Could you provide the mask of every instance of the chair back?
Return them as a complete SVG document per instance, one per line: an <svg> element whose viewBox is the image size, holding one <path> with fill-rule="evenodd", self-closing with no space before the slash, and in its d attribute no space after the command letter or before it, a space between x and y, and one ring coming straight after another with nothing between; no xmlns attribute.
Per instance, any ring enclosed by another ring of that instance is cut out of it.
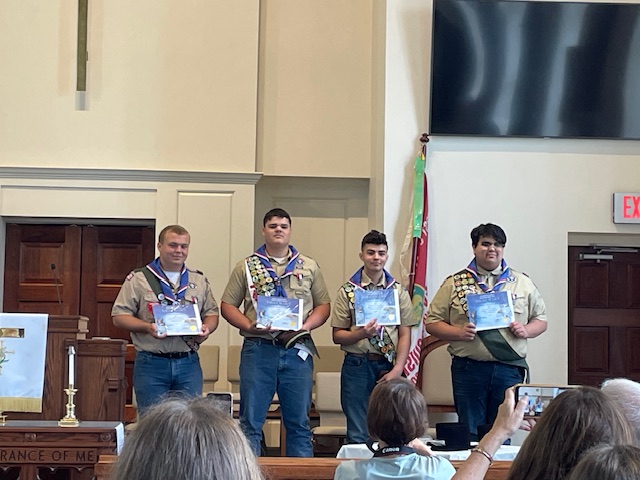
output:
<svg viewBox="0 0 640 480"><path fill-rule="evenodd" d="M455 410L451 376L451 356L447 350L447 343L433 336L430 336L424 339L421 357L421 391L425 397L430 428L427 430L427 434L433 438L437 438L434 426L441 422L458 422L458 417Z"/></svg>
<svg viewBox="0 0 640 480"><path fill-rule="evenodd" d="M229 345L227 352L227 379L231 386L231 391L235 394L239 393L240 378L239 371L240 357L242 345Z"/></svg>
<svg viewBox="0 0 640 480"><path fill-rule="evenodd" d="M318 372L316 375L316 391L315 408L319 415L320 419L320 427L343 427L346 435L346 418L342 410L340 398L341 391L340 384L341 372Z"/></svg>
<svg viewBox="0 0 640 480"><path fill-rule="evenodd" d="M340 372L341 370L344 358L344 353L338 345L318 345L317 347L319 358L314 356L314 365L313 376L315 382L316 376L318 372Z"/></svg>
<svg viewBox="0 0 640 480"><path fill-rule="evenodd" d="M220 347L217 345L209 344L205 341L200 347L198 351L201 366L203 374L203 392L213 391L215 382L217 382L219 378L219 363Z"/></svg>
<svg viewBox="0 0 640 480"><path fill-rule="evenodd" d="M453 407L454 403L451 376L451 356L447 350L446 345L442 345L437 347L426 356L422 368L422 391L429 407L439 408L447 410L445 407Z"/></svg>

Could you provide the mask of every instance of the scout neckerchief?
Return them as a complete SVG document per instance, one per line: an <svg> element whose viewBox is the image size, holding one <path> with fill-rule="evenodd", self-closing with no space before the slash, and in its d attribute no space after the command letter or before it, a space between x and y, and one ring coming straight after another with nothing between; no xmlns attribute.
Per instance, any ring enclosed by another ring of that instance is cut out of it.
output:
<svg viewBox="0 0 640 480"><path fill-rule="evenodd" d="M177 303L185 297L185 294L188 287L188 272L185 264L183 264L180 273L180 281L178 290L175 292L173 291L172 284L161 267L159 257L158 257L146 266L146 267L159 281L161 289L161 294L157 295L159 301L163 302L164 301L173 303Z"/></svg>
<svg viewBox="0 0 640 480"><path fill-rule="evenodd" d="M300 280L302 277L302 273L294 273L295 267L303 264L302 259L299 259L300 253L291 245L289 245L291 255L289 260L282 275L278 276L276 271L271 264L266 249L266 245L263 245L251 256L245 260L245 269L250 297L255 310L257 311L257 299L258 295L271 296L287 297L286 291L282 284L282 280L287 277L293 276ZM306 351L319 357L317 349L310 335L302 333L290 339L285 346L288 348L300 343L305 346ZM276 338L282 332L272 332L271 335Z"/></svg>
<svg viewBox="0 0 640 480"><path fill-rule="evenodd" d="M278 276L269 259L266 250L266 246L263 245L251 256L246 259L245 264L245 269L251 298L257 311L257 295L271 296L288 297L282 284L282 280L287 277L293 275L297 277L302 274L295 274L294 271L300 253L294 247L289 245L291 256L282 275Z"/></svg>
<svg viewBox="0 0 640 480"><path fill-rule="evenodd" d="M511 275L510 269L503 258L501 264L502 272L493 287L489 287L485 281L480 280L478 272L475 257L466 268L466 269L454 275L454 286L464 311L468 314L468 307L465 295L478 293L477 286L485 293L493 293L498 291L508 282L515 282L515 277ZM511 346L497 329L481 331L476 333L485 346L494 357L502 363L523 367L526 371L526 379L528 382L529 372L529 368L525 358L521 357Z"/></svg>
<svg viewBox="0 0 640 480"><path fill-rule="evenodd" d="M397 350L385 326L380 326L375 335L368 340L390 363L395 364ZM363 266L350 278L350 280L342 287L353 307L355 304L355 298L354 289L358 288L363 289L362 280ZM396 281L386 270L383 270L386 288L394 288Z"/></svg>
<svg viewBox="0 0 640 480"><path fill-rule="evenodd" d="M150 263L144 268L143 272L159 301L164 304L173 303L178 303L184 299L186 291L189 286L188 277L188 271L184 263L180 272L180 281L178 290L174 292L170 281L162 268L158 257ZM196 352L201 345L196 341L194 336L183 336L182 338L192 351ZM158 285L160 288L158 292Z"/></svg>

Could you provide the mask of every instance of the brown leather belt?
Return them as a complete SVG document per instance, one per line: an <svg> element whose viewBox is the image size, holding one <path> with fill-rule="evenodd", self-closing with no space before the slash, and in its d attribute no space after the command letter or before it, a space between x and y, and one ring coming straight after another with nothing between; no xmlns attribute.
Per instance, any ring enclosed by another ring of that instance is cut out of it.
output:
<svg viewBox="0 0 640 480"><path fill-rule="evenodd" d="M179 352L163 353L149 352L145 352L155 356L172 359L178 359L187 357L194 353L196 353L192 351L188 351L190 352Z"/></svg>
<svg viewBox="0 0 640 480"><path fill-rule="evenodd" d="M387 362L388 361L384 356L380 354L370 353L355 353L347 352L347 355L352 355L361 358L365 358L370 361L383 361Z"/></svg>

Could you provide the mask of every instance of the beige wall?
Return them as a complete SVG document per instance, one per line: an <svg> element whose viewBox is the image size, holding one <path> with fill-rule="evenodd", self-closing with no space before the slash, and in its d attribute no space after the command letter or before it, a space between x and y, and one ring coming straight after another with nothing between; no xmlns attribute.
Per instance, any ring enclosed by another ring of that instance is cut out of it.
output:
<svg viewBox="0 0 640 480"><path fill-rule="evenodd" d="M369 0L328 0L316 1L284 0L262 0L261 31L257 168L266 174L368 178L370 174L372 114L372 27L373 3Z"/></svg>
<svg viewBox="0 0 640 480"><path fill-rule="evenodd" d="M190 0L183 2L156 0L89 2L88 111L75 111L75 77L77 2L73 0L3 0L0 4L0 57L6 69L0 87L0 166L86 167L250 172L255 170L255 147L259 0Z"/></svg>

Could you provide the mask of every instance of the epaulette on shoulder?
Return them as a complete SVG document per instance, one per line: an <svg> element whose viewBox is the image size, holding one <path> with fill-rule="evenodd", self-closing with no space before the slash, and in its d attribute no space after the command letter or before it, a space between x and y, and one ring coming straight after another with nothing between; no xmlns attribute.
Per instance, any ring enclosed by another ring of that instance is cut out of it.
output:
<svg viewBox="0 0 640 480"><path fill-rule="evenodd" d="M300 254L298 258L302 260L303 261L308 260L315 263L319 268L319 264L314 258L304 254ZM300 257L305 257L303 258Z"/></svg>
<svg viewBox="0 0 640 480"><path fill-rule="evenodd" d="M447 281L453 278L454 274L450 275L444 279L444 280L440 286L441 287L443 287Z"/></svg>
<svg viewBox="0 0 640 480"><path fill-rule="evenodd" d="M205 274L201 271L196 269L192 269L188 268L187 270L190 272L195 273L201 275L205 276L203 275Z"/></svg>

